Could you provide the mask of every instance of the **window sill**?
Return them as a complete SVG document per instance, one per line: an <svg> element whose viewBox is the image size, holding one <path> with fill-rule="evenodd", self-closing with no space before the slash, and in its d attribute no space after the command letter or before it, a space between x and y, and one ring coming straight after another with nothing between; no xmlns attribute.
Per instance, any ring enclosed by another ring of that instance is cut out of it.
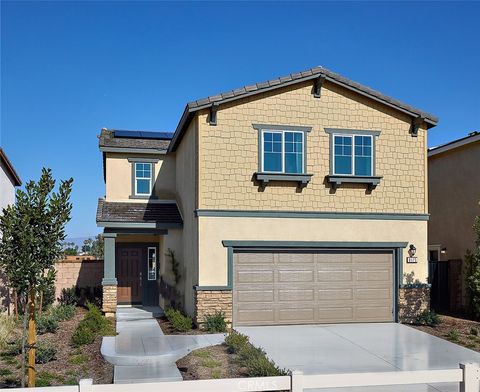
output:
<svg viewBox="0 0 480 392"><path fill-rule="evenodd" d="M142 200L149 199L158 199L158 197L153 195L131 195L130 194L129 199L144 199Z"/></svg>
<svg viewBox="0 0 480 392"><path fill-rule="evenodd" d="M297 182L298 186L301 188L305 187L311 180L312 174L296 174L274 173L264 173L258 172L254 174L256 180L260 182L263 186L267 185L270 181L278 181Z"/></svg>
<svg viewBox="0 0 480 392"><path fill-rule="evenodd" d="M326 178L327 180L332 186L335 190L339 186L344 183L366 184L369 190L375 189L375 188L380 182L383 177L379 176L355 176L333 175L328 175Z"/></svg>

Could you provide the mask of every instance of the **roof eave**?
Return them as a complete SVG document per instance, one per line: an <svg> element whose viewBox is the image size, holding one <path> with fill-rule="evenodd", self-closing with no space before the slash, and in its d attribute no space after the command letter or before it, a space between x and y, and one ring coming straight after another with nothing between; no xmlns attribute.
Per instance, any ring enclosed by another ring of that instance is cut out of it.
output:
<svg viewBox="0 0 480 392"><path fill-rule="evenodd" d="M464 146L469 145L473 143L480 142L480 133L472 136L468 136L433 148L428 150L427 155L429 157L435 156Z"/></svg>
<svg viewBox="0 0 480 392"><path fill-rule="evenodd" d="M167 154L168 150L169 149L159 149L143 148L117 147L101 146L100 145L99 150L104 153L130 153L151 154L162 155Z"/></svg>
<svg viewBox="0 0 480 392"><path fill-rule="evenodd" d="M0 147L0 158L4 163L7 169L8 173L7 173L12 180L13 184L17 187L22 185L22 182L19 176L8 158L4 152Z"/></svg>
<svg viewBox="0 0 480 392"><path fill-rule="evenodd" d="M314 74L295 79L252 91L239 95L217 100L199 105L195 104L195 106L191 103L187 104L171 141L168 152L175 151L182 138L186 128L192 118L192 114L198 111L212 107L214 105L219 105L260 94L292 85L315 79L320 76L324 76L326 80L330 82L392 108L414 118L422 118L428 129L435 127L438 123L439 119L437 117L419 110L415 111L409 110L396 104L376 96L355 86L350 85L339 80L325 73L319 72Z"/></svg>

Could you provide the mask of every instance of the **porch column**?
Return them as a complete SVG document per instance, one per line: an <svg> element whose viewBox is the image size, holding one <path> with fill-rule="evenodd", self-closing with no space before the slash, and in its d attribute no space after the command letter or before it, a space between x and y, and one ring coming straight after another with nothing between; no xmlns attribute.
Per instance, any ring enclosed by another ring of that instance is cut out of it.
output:
<svg viewBox="0 0 480 392"><path fill-rule="evenodd" d="M107 317L114 317L116 312L117 300L117 281L115 271L115 241L117 234L115 233L103 233L104 243L104 276L102 281L103 291L103 304L102 309Z"/></svg>

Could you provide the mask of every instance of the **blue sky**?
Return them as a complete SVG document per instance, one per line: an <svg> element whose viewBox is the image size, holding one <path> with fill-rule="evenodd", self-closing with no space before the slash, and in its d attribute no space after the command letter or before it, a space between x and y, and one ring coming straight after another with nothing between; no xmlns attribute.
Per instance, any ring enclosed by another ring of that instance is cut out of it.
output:
<svg viewBox="0 0 480 392"><path fill-rule="evenodd" d="M262 3L206 2L1 2L1 125L0 142L24 180L38 178L42 166L51 167L56 178L74 177L73 217L67 228L69 237L84 237L100 232L95 225L96 199L104 194L101 156L97 147L97 135L102 127L123 129L174 130L186 102L233 88L321 65L440 117L440 124L429 133L429 145L433 146L465 135L480 128L480 34L478 30L480 3L467 2L383 3L338 2L266 2Z"/></svg>

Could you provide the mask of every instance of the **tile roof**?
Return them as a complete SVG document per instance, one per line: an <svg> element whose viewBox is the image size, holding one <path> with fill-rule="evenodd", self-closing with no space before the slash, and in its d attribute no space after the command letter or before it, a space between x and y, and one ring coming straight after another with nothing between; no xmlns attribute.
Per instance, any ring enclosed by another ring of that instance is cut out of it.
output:
<svg viewBox="0 0 480 392"><path fill-rule="evenodd" d="M183 221L177 206L174 202L116 202L108 202L103 199L99 199L97 208L96 221L101 222L139 223L156 223L160 225L164 224L173 225L181 225Z"/></svg>
<svg viewBox="0 0 480 392"><path fill-rule="evenodd" d="M235 98L239 98L252 92L256 92L273 87L281 87L290 82L300 82L304 80L312 79L322 74L326 76L328 81L341 83L384 101L400 108L431 120L437 122L438 118L429 113L413 107L373 89L351 80L341 75L323 67L319 66L305 71L292 74L252 85L229 91L205 98L190 102L186 105L191 109L202 107L214 103L221 103L227 99Z"/></svg>
<svg viewBox="0 0 480 392"><path fill-rule="evenodd" d="M321 66L318 66L302 72L294 73L281 77L232 90L190 102L186 106L184 112L180 120L169 148L172 152L175 150L183 135L192 117L192 113L202 109L210 107L215 104L221 104L253 95L309 80L313 80L320 76L324 76L326 81L339 85L363 95L416 117L423 117L430 127L437 125L438 121L437 117L429 113L411 106L386 95L369 87L356 82Z"/></svg>
<svg viewBox="0 0 480 392"><path fill-rule="evenodd" d="M144 138L138 137L119 137L115 135L115 130L103 128L101 131L99 138L99 147L130 149L144 149L157 150L161 153L165 153L168 149L170 142L170 138L154 138L148 137ZM135 131L141 134L148 134L144 131Z"/></svg>
<svg viewBox="0 0 480 392"><path fill-rule="evenodd" d="M14 186L21 186L22 182L20 178L14 168L12 164L6 155L3 149L0 146L0 161L2 162L6 169L7 174L11 177Z"/></svg>

